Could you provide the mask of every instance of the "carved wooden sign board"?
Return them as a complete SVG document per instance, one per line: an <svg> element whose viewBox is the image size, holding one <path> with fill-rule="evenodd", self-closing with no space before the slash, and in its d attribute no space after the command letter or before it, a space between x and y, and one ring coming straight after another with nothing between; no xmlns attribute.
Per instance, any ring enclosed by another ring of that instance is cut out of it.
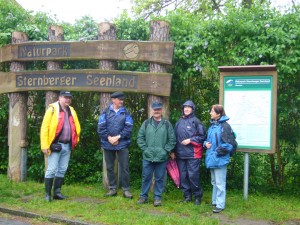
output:
<svg viewBox="0 0 300 225"><path fill-rule="evenodd" d="M91 70L57 70L53 71L49 70L41 71L25 71L12 73L0 72L0 93L16 92L34 90L60 90L65 89L77 91L95 91L112 92L117 90L128 92L135 92L152 94L164 96L170 96L172 74L166 73L148 73L125 71L116 71ZM91 41L87 42L28 42L5 46L0 49L0 62L5 62L16 61L23 62L40 60L45 61L49 60L53 61L64 60L86 60L90 59L107 60L140 61L144 61L165 64L172 64L174 49L174 42L150 42L128 41Z"/></svg>

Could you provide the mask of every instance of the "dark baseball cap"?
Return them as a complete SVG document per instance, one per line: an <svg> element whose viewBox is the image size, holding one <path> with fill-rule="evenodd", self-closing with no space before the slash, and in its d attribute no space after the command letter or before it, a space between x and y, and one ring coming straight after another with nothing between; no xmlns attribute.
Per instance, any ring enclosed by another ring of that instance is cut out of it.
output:
<svg viewBox="0 0 300 225"><path fill-rule="evenodd" d="M111 98L113 98L124 99L125 97L124 93L122 92L113 92L115 93L111 94Z"/></svg>
<svg viewBox="0 0 300 225"><path fill-rule="evenodd" d="M70 91L67 91L63 90L62 92L61 90L59 95L61 96L72 97L72 95Z"/></svg>
<svg viewBox="0 0 300 225"><path fill-rule="evenodd" d="M151 107L153 108L151 109L162 109L163 106L161 102L153 102Z"/></svg>

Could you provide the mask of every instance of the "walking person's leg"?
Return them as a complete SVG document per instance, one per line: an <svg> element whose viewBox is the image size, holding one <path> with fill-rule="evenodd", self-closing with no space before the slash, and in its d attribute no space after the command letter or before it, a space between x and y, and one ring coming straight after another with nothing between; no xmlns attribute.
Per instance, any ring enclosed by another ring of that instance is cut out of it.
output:
<svg viewBox="0 0 300 225"><path fill-rule="evenodd" d="M129 153L128 148L125 148L117 152L118 156L118 161L121 173L121 181L123 193L124 198L128 198L132 199L133 197L131 193L130 192L130 181L129 162Z"/></svg>
<svg viewBox="0 0 300 225"><path fill-rule="evenodd" d="M217 189L216 198L216 207L213 212L217 213L221 211L225 208L226 200L226 182L227 170L227 166L223 166L225 167L215 169L216 191Z"/></svg>
<svg viewBox="0 0 300 225"><path fill-rule="evenodd" d="M71 149L70 144L65 144L61 143L62 147L62 149L59 153L59 157L57 171L55 175L54 184L54 193L53 198L55 199L62 200L68 197L66 196L64 196L61 192L61 188L63 184L64 177L68 167L71 153Z"/></svg>
<svg viewBox="0 0 300 225"><path fill-rule="evenodd" d="M59 158L59 153L55 152L52 152L48 157L48 164L47 169L45 173L45 190L46 194L44 199L49 202L51 201L51 194L53 185L53 181L55 176L55 174L57 170Z"/></svg>
<svg viewBox="0 0 300 225"><path fill-rule="evenodd" d="M212 192L212 206L216 206L216 197L217 191L216 182L215 173L215 169L210 169L211 175Z"/></svg>
<svg viewBox="0 0 300 225"><path fill-rule="evenodd" d="M154 165L152 162L145 160L143 160L142 167L142 186L141 191L140 198L138 202L138 204L140 204L145 203L148 199L148 193L150 189L152 182L152 177L154 170Z"/></svg>
<svg viewBox="0 0 300 225"><path fill-rule="evenodd" d="M184 197L183 203L184 202L190 202L192 199L192 194L190 186L190 184L188 176L187 160L179 159L177 159L177 161L180 177L180 188L183 193Z"/></svg>
<svg viewBox="0 0 300 225"><path fill-rule="evenodd" d="M105 159L107 170L107 174L109 185L109 192L108 192L104 195L108 197L111 196L116 196L117 194L117 186L114 171L114 166L116 155L116 151L112 150L104 150Z"/></svg>
<svg viewBox="0 0 300 225"><path fill-rule="evenodd" d="M195 200L194 198L194 203L195 205L199 205L201 204L201 200L203 195L202 188L200 184L200 167L201 159L190 159L188 160L187 161L187 165L188 177L191 189L192 194L193 193Z"/></svg>
<svg viewBox="0 0 300 225"><path fill-rule="evenodd" d="M154 206L161 206L161 201L162 195L164 188L164 181L166 169L167 161L162 162L156 163L155 164L155 179L154 196Z"/></svg>

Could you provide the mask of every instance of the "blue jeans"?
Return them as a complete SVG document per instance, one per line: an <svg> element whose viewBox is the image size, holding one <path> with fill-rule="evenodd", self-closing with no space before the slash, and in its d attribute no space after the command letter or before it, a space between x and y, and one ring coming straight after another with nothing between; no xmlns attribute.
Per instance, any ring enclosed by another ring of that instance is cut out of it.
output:
<svg viewBox="0 0 300 225"><path fill-rule="evenodd" d="M150 189L152 182L152 178L154 172L155 179L154 194L154 199L156 200L160 200L164 189L164 182L166 167L167 161L161 162L153 162L145 160L143 160L142 177L142 188L141 192L140 197L146 199L148 198L148 193Z"/></svg>
<svg viewBox="0 0 300 225"><path fill-rule="evenodd" d="M216 207L223 209L225 208L226 198L226 180L227 170L227 166L223 166L225 167L210 169L211 173L211 184L213 185L212 198L212 204L216 204Z"/></svg>
<svg viewBox="0 0 300 225"><path fill-rule="evenodd" d="M104 150L105 161L106 163L107 169L107 173L109 184L109 189L117 189L117 185L115 176L114 171L114 164L116 156L117 154L118 156L118 160L119 170L121 174L121 180L122 190L125 191L129 191L130 187L129 162L129 152L128 148L125 148L121 150Z"/></svg>
<svg viewBox="0 0 300 225"><path fill-rule="evenodd" d="M48 157L48 166L45 174L45 178L64 177L65 174L67 170L70 158L71 153L71 149L70 144L66 144L60 143L62 146L62 150L59 152L52 152Z"/></svg>

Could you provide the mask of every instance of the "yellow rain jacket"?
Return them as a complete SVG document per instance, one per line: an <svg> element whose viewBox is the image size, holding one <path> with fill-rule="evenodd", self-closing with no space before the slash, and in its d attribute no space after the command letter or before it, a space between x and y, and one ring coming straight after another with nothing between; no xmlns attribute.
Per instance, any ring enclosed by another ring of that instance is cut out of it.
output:
<svg viewBox="0 0 300 225"><path fill-rule="evenodd" d="M41 150L48 149L50 149L50 146L61 129L62 129L63 121L61 121L62 116L61 115L59 102L55 102L55 103L49 105L49 107L46 112L43 120L40 132L40 136ZM69 106L71 114L70 123L71 127L72 139L72 148L73 150L78 143L81 130L80 124L76 113L73 107Z"/></svg>

